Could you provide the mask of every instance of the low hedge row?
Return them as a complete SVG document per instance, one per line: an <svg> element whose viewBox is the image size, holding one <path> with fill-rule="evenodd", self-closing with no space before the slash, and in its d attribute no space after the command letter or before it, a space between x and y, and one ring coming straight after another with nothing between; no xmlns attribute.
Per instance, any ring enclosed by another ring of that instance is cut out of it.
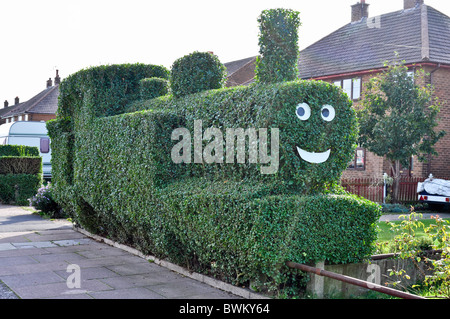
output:
<svg viewBox="0 0 450 319"><path fill-rule="evenodd" d="M236 285L251 285L261 290L280 290L295 273L283 265L287 260L304 263L326 260L331 263L346 263L359 262L373 253L373 247L369 244L376 239L376 222L381 214L379 205L353 195L344 194L338 195L327 194L304 196L277 191L275 185L270 186L245 182L229 182L217 183L207 179L183 179L162 189L141 188L138 192L135 184L120 191L124 193L108 198L111 202L107 208L106 198L102 199L103 207L99 207L101 197L107 195L107 191L80 199L77 205L77 219L86 228L107 237L136 247L142 251L164 258L192 270L212 276ZM131 194L135 195L134 200L126 200ZM124 179L115 181L123 186Z"/></svg>
<svg viewBox="0 0 450 319"><path fill-rule="evenodd" d="M28 199L35 195L42 182L42 160L37 147L33 147L20 145L0 145L0 202L5 204L28 205Z"/></svg>
<svg viewBox="0 0 450 319"><path fill-rule="evenodd" d="M37 147L26 146L22 145L0 145L0 157L7 156L40 156L39 151Z"/></svg>
<svg viewBox="0 0 450 319"><path fill-rule="evenodd" d="M32 156L34 157L26 156L21 157L17 156L4 156L0 158L0 175L13 174L26 174L37 175L42 174L42 158L39 156Z"/></svg>
<svg viewBox="0 0 450 319"><path fill-rule="evenodd" d="M42 183L42 176L38 175L26 174L8 174L6 175L0 175L0 202L5 204L14 203L17 205L29 205L28 199L33 197L36 193Z"/></svg>

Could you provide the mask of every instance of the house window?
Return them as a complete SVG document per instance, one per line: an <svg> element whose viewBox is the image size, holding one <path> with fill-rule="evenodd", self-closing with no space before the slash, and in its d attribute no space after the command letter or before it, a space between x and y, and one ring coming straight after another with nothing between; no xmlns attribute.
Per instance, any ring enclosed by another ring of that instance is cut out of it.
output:
<svg viewBox="0 0 450 319"><path fill-rule="evenodd" d="M362 171L365 170L365 163L366 161L365 156L366 152L365 149L361 148L357 148L355 154L354 158L350 161L348 168L349 169L354 170L358 170Z"/></svg>
<svg viewBox="0 0 450 319"><path fill-rule="evenodd" d="M358 100L361 96L361 92L362 82L361 78L348 78L350 79L345 79L334 81L334 85L335 85L342 88L345 93L347 94L350 99L354 100Z"/></svg>

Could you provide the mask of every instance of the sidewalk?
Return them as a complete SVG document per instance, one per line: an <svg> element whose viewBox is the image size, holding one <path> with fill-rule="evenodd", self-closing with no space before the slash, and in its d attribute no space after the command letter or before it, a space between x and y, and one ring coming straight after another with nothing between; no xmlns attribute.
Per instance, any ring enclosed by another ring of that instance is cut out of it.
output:
<svg viewBox="0 0 450 319"><path fill-rule="evenodd" d="M175 272L122 249L100 242L73 229L72 224L66 221L53 221L45 220L29 211L16 206L0 205L0 299L39 299L43 298L56 299L242 299L247 292L242 290L236 295Z"/></svg>

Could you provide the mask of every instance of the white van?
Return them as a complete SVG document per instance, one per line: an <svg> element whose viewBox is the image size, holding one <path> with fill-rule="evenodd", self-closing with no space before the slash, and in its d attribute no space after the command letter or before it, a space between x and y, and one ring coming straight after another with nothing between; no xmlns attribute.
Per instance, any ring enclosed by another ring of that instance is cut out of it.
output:
<svg viewBox="0 0 450 319"><path fill-rule="evenodd" d="M42 158L43 168L43 176L46 180L51 178L51 159L50 138L49 138L45 122L19 121L18 122L8 123L0 125L0 145L18 145L33 146L38 148Z"/></svg>

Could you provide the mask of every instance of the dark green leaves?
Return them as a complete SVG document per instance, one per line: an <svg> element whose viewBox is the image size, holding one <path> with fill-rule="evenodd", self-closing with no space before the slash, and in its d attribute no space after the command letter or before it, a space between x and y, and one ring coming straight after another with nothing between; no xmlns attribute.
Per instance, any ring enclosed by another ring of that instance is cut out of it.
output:
<svg viewBox="0 0 450 319"><path fill-rule="evenodd" d="M260 56L257 57L255 74L257 82L262 83L274 83L284 81L291 81L297 79L298 67L298 56L299 52L298 45L298 30L300 23L299 12L285 9L270 9L262 12L258 19L260 26L259 44L260 46Z"/></svg>
<svg viewBox="0 0 450 319"><path fill-rule="evenodd" d="M176 60L172 65L170 77L170 82L172 93L175 97L182 97L187 95L209 90L223 88L226 78L226 68L219 60L217 56L207 52L195 52Z"/></svg>

